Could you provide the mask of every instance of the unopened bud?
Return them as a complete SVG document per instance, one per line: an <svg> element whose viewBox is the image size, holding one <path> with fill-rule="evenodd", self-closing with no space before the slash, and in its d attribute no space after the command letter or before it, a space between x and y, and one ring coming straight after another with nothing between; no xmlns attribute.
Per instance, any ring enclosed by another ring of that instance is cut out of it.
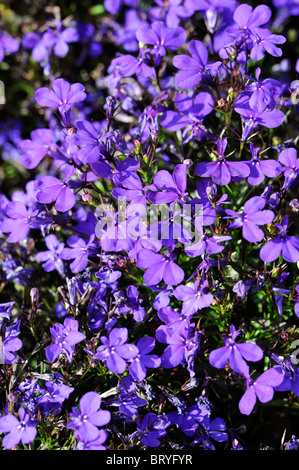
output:
<svg viewBox="0 0 299 470"><path fill-rule="evenodd" d="M206 191L206 193L209 199L212 200L215 198L216 194L216 188L213 186L207 186Z"/></svg>
<svg viewBox="0 0 299 470"><path fill-rule="evenodd" d="M232 252L230 256L230 257L233 262L237 262L239 258L239 256L238 252L234 251L236 252Z"/></svg>
<svg viewBox="0 0 299 470"><path fill-rule="evenodd" d="M291 83L290 91L291 93L291 100L294 105L297 105L299 102L299 80L296 80Z"/></svg>
<svg viewBox="0 0 299 470"><path fill-rule="evenodd" d="M221 99L219 99L217 103L218 103L218 106L222 107L223 106L227 103L225 101L222 97Z"/></svg>
<svg viewBox="0 0 299 470"><path fill-rule="evenodd" d="M280 137L276 136L275 135L272 139L272 145L275 146L279 146L281 143L282 142Z"/></svg>
<svg viewBox="0 0 299 470"><path fill-rule="evenodd" d="M234 94L234 88L232 87L231 86L228 90L228 95L227 100L229 100L233 98Z"/></svg>
<svg viewBox="0 0 299 470"><path fill-rule="evenodd" d="M188 167L192 165L192 163L193 163L191 159L184 159L183 164L186 164Z"/></svg>
<svg viewBox="0 0 299 470"><path fill-rule="evenodd" d="M151 129L151 139L153 143L153 144L157 144L159 135L159 131L155 129Z"/></svg>
<svg viewBox="0 0 299 470"><path fill-rule="evenodd" d="M140 152L141 146L141 142L139 140L135 139L134 142L135 149L135 153L137 156Z"/></svg>
<svg viewBox="0 0 299 470"><path fill-rule="evenodd" d="M230 62L231 61L235 60L236 56L236 50L234 46L228 46L226 49L226 51L229 57Z"/></svg>
<svg viewBox="0 0 299 470"><path fill-rule="evenodd" d="M299 203L298 199L293 199L290 203L290 207L291 207L293 212L298 213L299 211Z"/></svg>
<svg viewBox="0 0 299 470"><path fill-rule="evenodd" d="M83 201L88 203L92 203L93 199L93 196L89 193L83 193L82 195L82 199Z"/></svg>
<svg viewBox="0 0 299 470"><path fill-rule="evenodd" d="M117 102L116 98L112 96L108 96L106 99L106 104L105 102L104 108L106 112L106 116L108 119L112 119L115 111Z"/></svg>
<svg viewBox="0 0 299 470"><path fill-rule="evenodd" d="M34 287L34 288L31 289L30 294L32 308L37 308L39 301L39 293L38 289Z"/></svg>
<svg viewBox="0 0 299 470"><path fill-rule="evenodd" d="M75 126L67 128L67 131L69 135L72 135L77 133L77 128L78 127Z"/></svg>
<svg viewBox="0 0 299 470"><path fill-rule="evenodd" d="M12 392L11 392L7 395L7 399L9 403L12 403L17 402L18 398L16 393Z"/></svg>

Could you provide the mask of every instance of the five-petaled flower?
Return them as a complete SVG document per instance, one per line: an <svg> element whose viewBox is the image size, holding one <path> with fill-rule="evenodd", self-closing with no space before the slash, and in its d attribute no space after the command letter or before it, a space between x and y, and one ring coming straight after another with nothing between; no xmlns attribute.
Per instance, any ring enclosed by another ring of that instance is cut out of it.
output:
<svg viewBox="0 0 299 470"><path fill-rule="evenodd" d="M68 424L68 429L74 429L74 435L79 441L88 442L96 441L101 436L101 443L103 443L105 439L103 441L103 430L99 430L97 427L104 426L110 422L111 418L111 413L107 410L99 410L102 401L101 396L95 392L91 391L82 396L79 402L80 410L76 407L72 407L72 411L69 415L70 421ZM105 430L104 434L106 439L107 435Z"/></svg>
<svg viewBox="0 0 299 470"><path fill-rule="evenodd" d="M12 449L20 443L24 444L28 444L34 441L37 433L36 427L39 421L33 419L28 411L26 411L24 407L20 407L18 412L19 420L15 415L11 414L7 414L0 418L0 433L7 433L2 440L2 444L5 449Z"/></svg>
<svg viewBox="0 0 299 470"><path fill-rule="evenodd" d="M240 332L231 324L230 331L230 337L226 335L223 338L225 346L212 351L209 356L209 360L210 364L217 368L224 368L228 362L232 370L244 374L247 370L248 366L247 365L246 360L255 362L261 360L263 356L263 352L261 348L254 343L236 343L236 339Z"/></svg>
<svg viewBox="0 0 299 470"><path fill-rule="evenodd" d="M93 356L93 358L100 361L104 361L109 370L113 373L118 374L123 374L127 367L127 360L130 360L137 356L140 350L133 344L127 343L128 336L128 332L127 328L114 328L109 332L109 337L101 336L100 338L102 345L98 347L96 352Z"/></svg>
<svg viewBox="0 0 299 470"><path fill-rule="evenodd" d="M75 352L75 345L83 341L87 337L82 332L78 331L79 325L78 321L70 317L64 319L64 324L56 323L50 328L50 331L52 336L53 344L47 346L45 352L47 360L52 363L63 353L66 355L67 360L71 363Z"/></svg>

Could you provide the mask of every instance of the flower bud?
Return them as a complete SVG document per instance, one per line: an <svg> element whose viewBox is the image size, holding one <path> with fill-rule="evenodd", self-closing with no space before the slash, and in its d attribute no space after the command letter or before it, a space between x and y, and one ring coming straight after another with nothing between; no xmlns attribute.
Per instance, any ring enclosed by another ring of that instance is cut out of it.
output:
<svg viewBox="0 0 299 470"><path fill-rule="evenodd" d="M117 102L116 98L112 96L108 96L106 99L106 104L105 102L104 108L106 113L106 117L109 119L112 119L116 108L116 104Z"/></svg>
<svg viewBox="0 0 299 470"><path fill-rule="evenodd" d="M82 196L82 200L85 202L91 203L93 199L93 196L89 193L83 193Z"/></svg>
<svg viewBox="0 0 299 470"><path fill-rule="evenodd" d="M232 45L231 45L226 48L227 55L228 53L229 59L230 61L234 61L236 57L237 54L236 51L235 47Z"/></svg>
<svg viewBox="0 0 299 470"><path fill-rule="evenodd" d="M184 159L183 162L184 165L185 163L188 167L189 168L193 163L191 159Z"/></svg>
<svg viewBox="0 0 299 470"><path fill-rule="evenodd" d="M292 208L292 212L297 213L299 212L299 203L298 199L293 199L290 203L290 207Z"/></svg>
<svg viewBox="0 0 299 470"><path fill-rule="evenodd" d="M139 140L135 139L134 142L135 150L135 154L138 155L139 155L141 148L141 142Z"/></svg>
<svg viewBox="0 0 299 470"><path fill-rule="evenodd" d="M30 294L32 308L36 309L38 305L39 301L39 293L38 289L34 287L34 288L31 289Z"/></svg>

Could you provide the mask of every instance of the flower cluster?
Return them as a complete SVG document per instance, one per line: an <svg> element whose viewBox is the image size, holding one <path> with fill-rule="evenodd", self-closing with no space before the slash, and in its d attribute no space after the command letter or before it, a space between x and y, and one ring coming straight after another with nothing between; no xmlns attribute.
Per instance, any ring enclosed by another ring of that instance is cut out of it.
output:
<svg viewBox="0 0 299 470"><path fill-rule="evenodd" d="M260 446L297 448L298 423L265 438L262 413L275 413L275 399L281 400L283 411L296 415L299 380L296 351L299 328L299 204L296 194L299 184L298 129L298 30L287 23L299 14L295 2L273 1L271 5L212 0L106 0L101 4L83 3L75 15L65 7L49 6L43 25L33 6L28 7L33 23L22 22L22 8L8 11L17 16L20 27L17 34L7 18L6 31L0 31L0 66L20 82L20 99L7 82L5 111L9 114L0 125L0 147L5 161L0 200L0 391L4 391L0 409L1 446L6 449L134 450L160 447L164 449L253 449ZM287 44L294 52L288 58Z"/></svg>

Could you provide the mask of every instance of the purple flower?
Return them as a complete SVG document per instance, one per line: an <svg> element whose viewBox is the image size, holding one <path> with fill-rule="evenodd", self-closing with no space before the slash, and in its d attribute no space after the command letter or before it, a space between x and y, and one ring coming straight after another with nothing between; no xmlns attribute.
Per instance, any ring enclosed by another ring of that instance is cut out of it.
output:
<svg viewBox="0 0 299 470"><path fill-rule="evenodd" d="M264 181L265 175L271 178L279 176L282 172L282 168L281 164L277 161L272 159L262 160L258 157L259 148L254 148L252 142L250 142L250 148L252 155L252 159L248 162L246 162L250 170L250 173L248 177L248 183L251 185L256 186Z"/></svg>
<svg viewBox="0 0 299 470"><path fill-rule="evenodd" d="M282 377L282 382L278 385L273 387L275 390L283 392L284 391L288 391L292 390L295 396L299 397L299 368L295 369L293 363L298 361L291 356L288 358L284 358L280 357L273 353L269 356L278 364L273 367Z"/></svg>
<svg viewBox="0 0 299 470"><path fill-rule="evenodd" d="M102 435L98 427L103 426L109 423L111 419L111 415L109 411L99 409L101 404L101 397L98 393L91 391L82 396L79 403L80 407L80 411L77 407L72 407L72 411L69 415L71 421L67 424L69 429L74 429L75 437L79 440L85 442L95 441Z"/></svg>
<svg viewBox="0 0 299 470"><path fill-rule="evenodd" d="M121 55L112 60L109 68L108 73L113 71L118 72L120 77L129 77L135 74L142 77L155 77L155 70L151 65L145 49L141 49L140 48L138 58L128 54Z"/></svg>
<svg viewBox="0 0 299 470"><path fill-rule="evenodd" d="M0 29L0 63L4 60L5 54L11 54L17 52L19 48L19 43L17 39L13 38L8 34Z"/></svg>
<svg viewBox="0 0 299 470"><path fill-rule="evenodd" d="M173 60L173 64L176 68L181 69L177 73L175 79L176 83L179 87L184 89L188 89L192 88L198 84L204 74L208 71L214 71L220 66L221 62L216 62L212 64L208 64L208 51L205 45L201 41L195 40L191 40L189 44L189 51L192 57L185 55L186 54L174 56Z"/></svg>
<svg viewBox="0 0 299 470"><path fill-rule="evenodd" d="M159 19L164 21L168 27L176 27L179 25L181 18L188 18L192 16L194 12L194 9L185 5L184 4L183 0L169 0L167 5L161 0L155 0L155 3L159 6L150 8L149 13L150 17L152 17L157 20Z"/></svg>
<svg viewBox="0 0 299 470"><path fill-rule="evenodd" d="M109 340L106 336L101 336L100 339L102 343L102 346L99 346L93 358L97 360L104 361L111 372L115 374L122 374L125 372L127 365L126 361L133 358L138 355L139 351L135 345L127 343L126 342L128 338L128 332L127 328L115 328L110 331L109 336Z"/></svg>
<svg viewBox="0 0 299 470"><path fill-rule="evenodd" d="M45 243L49 251L40 252L35 255L35 259L39 262L43 262L43 268L46 272L50 272L56 269L62 276L64 273L64 267L63 262L61 259L61 253L64 247L64 243L59 242L58 238L54 234L50 234L45 237Z"/></svg>
<svg viewBox="0 0 299 470"><path fill-rule="evenodd" d="M244 281L240 280L234 285L233 290L233 292L235 292L238 298L239 297L241 299L245 297L247 293L251 288L254 282L254 280Z"/></svg>
<svg viewBox="0 0 299 470"><path fill-rule="evenodd" d="M52 86L53 90L46 87L39 88L35 93L35 97L37 102L40 106L43 106L56 109L57 107L62 115L70 110L71 106L76 103L84 101L86 97L85 88L81 83L77 83L70 85L70 83L60 77L52 82Z"/></svg>
<svg viewBox="0 0 299 470"><path fill-rule="evenodd" d="M53 377L51 382L50 380L45 382L45 388L40 387L36 392L39 394L35 397L34 397L38 407L40 409L47 414L58 414L61 412L61 408L64 401L69 398L69 396L74 390L74 388L64 384L58 377Z"/></svg>
<svg viewBox="0 0 299 470"><path fill-rule="evenodd" d="M276 105L276 99L278 98L281 91L281 86L279 82L270 78L260 81L259 80L261 70L259 66L255 73L255 79L248 77L246 77L254 82L248 85L244 89L244 93L250 93L249 105L255 112L261 113L267 109L274 109Z"/></svg>
<svg viewBox="0 0 299 470"><path fill-rule="evenodd" d="M165 109L164 105L160 103L168 98L167 92L162 92L155 96L151 104L147 106L146 105L138 118L138 122L140 125L140 132L141 136L145 131L149 133L159 131L159 121L158 119L159 113L163 112Z"/></svg>
<svg viewBox="0 0 299 470"><path fill-rule="evenodd" d="M21 140L18 146L21 153L20 159L20 163L28 169L32 169L36 167L46 155L55 156L56 144L52 143L53 134L51 130L46 128L44 129L37 129L32 131L30 135L31 139Z"/></svg>
<svg viewBox="0 0 299 470"><path fill-rule="evenodd" d="M212 96L206 92L201 92L192 98L185 93L181 93L177 94L174 100L174 104L179 112L171 110L166 110L161 117L161 126L170 131L176 131L185 128L183 134L184 144L188 143L192 138L196 137L201 140L203 138L208 135L208 131L204 127L202 123L204 118L213 111L214 102Z"/></svg>
<svg viewBox="0 0 299 470"><path fill-rule="evenodd" d="M23 444L28 444L34 441L37 433L36 426L39 422L37 420L33 420L29 413L25 409L24 407L20 407L18 413L19 419L15 416L11 414L8 414L0 418L0 433L9 433L4 436L2 440L2 444L5 449L12 449L19 444L20 441Z"/></svg>
<svg viewBox="0 0 299 470"><path fill-rule="evenodd" d="M132 380L131 376L127 375L128 376L123 377L121 381L119 381L119 393L117 399L110 404L115 406L119 406L119 411L124 415L130 418L138 414L138 408L147 405L147 400L139 396L140 394L136 393L136 389L137 387L136 382Z"/></svg>
<svg viewBox="0 0 299 470"><path fill-rule="evenodd" d="M282 44L287 40L283 36L272 34L269 29L261 28L259 27L269 22L272 13L270 8L265 5L258 5L254 10L250 5L244 4L238 6L234 13L233 18L237 25L227 28L227 32L236 38L236 41L245 41L246 45L250 52L250 56L253 60L260 61L264 56L264 51L266 51L277 58L282 55L282 50L275 45L278 44Z"/></svg>
<svg viewBox="0 0 299 470"><path fill-rule="evenodd" d="M291 292L291 290L280 287L280 284L284 282L287 277L289 276L289 272L283 272L279 278L272 283L272 289L273 295L279 314L282 315L283 311L283 304L284 296L288 296Z"/></svg>
<svg viewBox="0 0 299 470"><path fill-rule="evenodd" d="M156 285L163 280L168 285L175 285L181 283L183 279L185 274L182 268L175 264L173 260L176 258L176 253L168 251L165 255L157 253L149 249L145 248L138 251L137 256L136 266L142 269L146 269L144 276L144 282L149 285Z"/></svg>
<svg viewBox="0 0 299 470"><path fill-rule="evenodd" d="M158 327L157 332L157 338L163 342L164 334L166 338L174 333L177 333L182 330L186 330L191 327L190 321L192 315L189 315L180 311L175 310L169 306L159 308L158 312L158 316L165 324Z"/></svg>
<svg viewBox="0 0 299 470"><path fill-rule="evenodd" d="M22 40L22 46L26 49L31 49L32 51L32 56L34 60L39 61L46 61L48 58L48 50L42 39L42 34L38 32L32 31L33 32L26 33L23 35Z"/></svg>
<svg viewBox="0 0 299 470"><path fill-rule="evenodd" d="M260 253L260 258L266 263L272 262L278 258L282 254L283 259L288 262L295 263L299 261L299 237L287 235L288 219L287 215L283 219L282 224L274 224L279 229L280 233L277 235L275 239L267 241L265 245L261 248Z"/></svg>
<svg viewBox="0 0 299 470"><path fill-rule="evenodd" d="M169 306L170 298L175 288L172 286L167 286L164 290L163 288L159 289L154 286L151 286L151 289L154 291L152 292L159 291L158 295L155 298L153 302L153 306L156 310L160 310L161 308Z"/></svg>
<svg viewBox="0 0 299 470"><path fill-rule="evenodd" d="M97 161L101 156L105 156L107 152L105 146L100 143L100 135L99 130L95 124L87 121L76 121L77 132L69 137L67 137L68 142L73 142L80 147L77 153L78 159L84 163L84 164L97 162Z"/></svg>
<svg viewBox="0 0 299 470"><path fill-rule="evenodd" d="M239 29L234 30L239 32L239 31L243 32L252 31L256 28L267 23L270 19L272 14L271 10L268 6L264 5L258 5L254 10L251 6L247 4L242 5L238 6L234 13L233 18L239 27Z"/></svg>
<svg viewBox="0 0 299 470"><path fill-rule="evenodd" d="M182 313L186 315L194 315L197 311L207 307L212 303L213 299L213 295L208 292L208 281L203 281L200 286L200 280L196 280L193 284L189 285L180 285L174 290L173 295L179 300L183 301Z"/></svg>
<svg viewBox="0 0 299 470"><path fill-rule="evenodd" d="M124 24L122 25L118 23L117 28L114 32L116 37L115 36L115 41L118 46L122 46L126 51L131 52L137 51L139 49L137 40L136 39L136 32L140 26L146 23L145 19L141 19L138 11L134 9L127 9L124 13Z"/></svg>
<svg viewBox="0 0 299 470"><path fill-rule="evenodd" d="M194 375L194 361L200 347L201 333L199 330L195 330L189 326L178 328L172 328L172 324L170 324L170 328L163 325L156 330L156 337L159 342L168 344L161 357L161 366L165 368L172 368L184 363L192 378ZM164 311L168 310L167 306Z"/></svg>
<svg viewBox="0 0 299 470"><path fill-rule="evenodd" d="M275 57L282 57L282 48L277 47L276 43L280 45L286 43L286 38L281 35L273 34L270 30L262 28L256 28L255 31L254 37L252 37L252 46L250 56L253 60L258 61L264 58L265 51L271 55Z"/></svg>
<svg viewBox="0 0 299 470"><path fill-rule="evenodd" d="M227 25L233 23L232 14L238 6L238 2L234 0L185 0L185 4L188 8L192 8L196 11L200 11L204 18L207 28L210 33L218 33L215 38L219 37L218 41L221 40L223 44L223 35L227 36L227 33L225 33L225 29ZM214 46L215 49L215 43Z"/></svg>
<svg viewBox="0 0 299 470"><path fill-rule="evenodd" d="M257 112L251 108L249 103L250 99L247 94L241 94L236 100L234 107L235 112L241 115L242 120L244 125L243 128L242 141L246 141L248 137L252 130L258 126L263 126L270 129L279 127L283 122L285 117L284 112L276 108L268 111L266 110L260 113Z"/></svg>
<svg viewBox="0 0 299 470"><path fill-rule="evenodd" d="M34 210L26 208L25 204L19 201L14 201L7 204L5 211L7 218L0 222L0 230L5 233L10 232L10 234L7 239L7 242L12 243L19 242L23 240L28 236L30 229L35 227L34 221L38 213L38 209Z"/></svg>
<svg viewBox="0 0 299 470"><path fill-rule="evenodd" d="M63 260L75 260L70 264L70 268L73 273L78 273L82 271L87 267L88 263L88 257L94 253L97 245L94 241L95 236L92 234L89 240L85 240L80 237L76 235L72 235L72 236L68 238L67 243L69 247L63 248L60 255Z"/></svg>
<svg viewBox="0 0 299 470"><path fill-rule="evenodd" d="M37 191L36 197L38 202L48 204L55 202L55 207L58 211L65 212L71 209L74 205L76 201L76 197L69 187L70 183L66 181L62 181L56 177L50 176L44 176L35 181L35 188Z"/></svg>
<svg viewBox="0 0 299 470"><path fill-rule="evenodd" d="M262 210L266 203L264 199L258 196L254 196L245 203L243 213L241 214L227 208L226 212L230 218L235 218L235 221L230 224L228 228L231 229L242 227L242 235L246 240L250 242L255 243L262 241L264 237L264 232L257 225L262 225L269 224L274 220L275 214L270 210Z"/></svg>
<svg viewBox="0 0 299 470"><path fill-rule="evenodd" d="M239 409L241 413L246 415L250 415L256 403L257 397L261 403L265 403L271 401L274 395L274 388L280 385L283 379L282 375L278 370L273 367L267 370L263 373L256 379L251 378L249 374L249 370L243 372L246 380L246 390L244 394L239 402Z"/></svg>
<svg viewBox="0 0 299 470"><path fill-rule="evenodd" d="M299 175L299 160L297 157L297 152L295 148L291 147L292 148L287 148L280 152L279 157L279 161L285 166L281 169L283 170L285 179L283 187L284 190L287 190Z"/></svg>
<svg viewBox="0 0 299 470"><path fill-rule="evenodd" d="M112 170L112 177L113 183L117 186L121 186L123 182L125 182L128 178L131 179L135 179L135 173L140 167L140 163L135 160L134 158L129 157L125 159L126 160L116 162L116 164L117 168L113 169Z"/></svg>
<svg viewBox="0 0 299 470"><path fill-rule="evenodd" d="M280 193L278 192L273 192L273 187L274 186L270 185L266 187L261 195L261 197L263 197L268 205L273 209L276 209L279 203L280 199Z"/></svg>
<svg viewBox="0 0 299 470"><path fill-rule="evenodd" d="M35 32L26 33L22 39L22 46L27 49L32 49L32 56L34 60L40 62L44 66L46 63L48 68L52 52L58 57L65 57L69 50L68 44L79 40L79 36L77 28L71 27L64 28L63 22L57 20L56 25L56 29L49 28L42 34Z"/></svg>
<svg viewBox="0 0 299 470"><path fill-rule="evenodd" d="M17 337L20 333L20 325L21 323L20 320L11 325L7 326L3 323L1 324L0 347L0 364L13 364L17 357L16 351L20 350L22 346L22 341Z"/></svg>
<svg viewBox="0 0 299 470"><path fill-rule="evenodd" d="M156 65L160 65L161 57L166 55L166 47L167 47L174 51L183 45L187 39L187 35L185 31L182 27L178 27L172 28L167 26L161 21L155 21L148 27L144 26L140 27L136 32L136 37L138 41L144 44L148 44L154 46L151 51L155 56L156 61Z"/></svg>
<svg viewBox="0 0 299 470"><path fill-rule="evenodd" d="M164 204L176 202L178 201L186 195L187 177L187 164L179 164L174 168L172 176L167 170L161 170L157 172L153 179L153 187L148 193L148 199L154 204ZM158 189L154 192L153 188Z"/></svg>
<svg viewBox="0 0 299 470"><path fill-rule="evenodd" d="M142 337L137 343L137 347L139 351L137 356L130 360L129 371L133 379L139 382L145 379L146 375L146 368L156 368L160 366L161 360L157 355L153 354L148 354L153 350L155 346L155 339L151 337Z"/></svg>
<svg viewBox="0 0 299 470"><path fill-rule="evenodd" d="M80 440L77 445L75 450L90 450L88 451L95 450L106 450L106 447L102 445L106 440L108 436L108 433L103 429L99 429L98 432L98 436L97 438L92 440L88 440L85 436L85 435L81 436L80 434Z"/></svg>
<svg viewBox="0 0 299 470"><path fill-rule="evenodd" d="M295 16L299 15L299 6L297 2L297 0L273 0L273 4L275 7L275 8L279 10L282 9L282 10L286 9L287 17L289 17L289 15L294 16Z"/></svg>
<svg viewBox="0 0 299 470"><path fill-rule="evenodd" d="M228 433L224 431L226 431L226 425L225 421L221 418L215 418L214 420L210 420L210 416L203 416L205 417L201 418L200 424L201 426L204 430L204 434L210 438L211 438L218 442L224 442L228 440ZM214 444L210 443L209 444L208 443L210 451L211 450L215 450Z"/></svg>
<svg viewBox="0 0 299 470"><path fill-rule="evenodd" d="M5 318L9 320L11 315L11 311L15 303L13 300L12 302L0 303L0 322Z"/></svg>
<svg viewBox="0 0 299 470"><path fill-rule="evenodd" d="M162 416L158 416L154 413L149 413L140 421L139 419L136 423L137 427L137 431L129 437L138 437L146 447L159 447L160 443L159 439L165 435L166 435L166 427L170 424L167 418Z"/></svg>
<svg viewBox="0 0 299 470"><path fill-rule="evenodd" d="M198 423L196 418L201 418L201 412L198 406L193 406L189 408L184 408L183 406L177 411L172 411L168 413L167 417L171 424L176 426L182 430L185 435L189 436L193 436L198 428Z"/></svg>
<svg viewBox="0 0 299 470"><path fill-rule="evenodd" d="M198 175L202 177L211 177L214 183L222 185L226 185L232 180L237 179L238 181L247 177L250 171L247 164L245 162L235 161L228 161L224 155L225 150L227 146L227 137L222 140L218 138L217 141L218 154L217 161L213 162L201 162L197 164L195 170Z"/></svg>
<svg viewBox="0 0 299 470"><path fill-rule="evenodd" d="M298 284L295 288L295 290L297 293L293 298L293 299L296 303L294 307L294 311L298 318L299 316L299 286Z"/></svg>
<svg viewBox="0 0 299 470"><path fill-rule="evenodd" d="M156 213L153 211L150 213L154 215L153 219L147 229L147 234L150 239L161 240L162 245L165 247L169 247L170 249L178 243L187 244L192 241L191 224L190 206L184 203L182 208L178 203L174 203L170 207L160 206ZM161 220L158 219L161 212Z"/></svg>
<svg viewBox="0 0 299 470"><path fill-rule="evenodd" d="M232 236L216 236L218 235L211 236L204 234L197 230L196 234L199 235L196 240L191 244L185 246L184 250L188 256L192 257L196 257L204 255L215 254L219 253L224 250L224 246L218 244L230 240L231 240Z"/></svg>
<svg viewBox="0 0 299 470"><path fill-rule="evenodd" d="M35 180L31 180L26 183L25 187L25 191L21 190L17 190L13 192L12 197L11 196L12 201L16 202L18 201L23 203L28 207L33 209L34 208L39 206L39 205L36 201L36 197Z"/></svg>
<svg viewBox="0 0 299 470"><path fill-rule="evenodd" d="M73 319L72 317L68 317L64 319L64 324L56 323L50 328L50 330L54 344L47 346L45 352L47 360L52 363L58 358L60 354L65 353L67 359L71 364L75 350L74 346L79 343L83 341L86 337L84 334L78 331L79 325L78 321Z"/></svg>
<svg viewBox="0 0 299 470"><path fill-rule="evenodd" d="M46 49L52 48L55 55L59 57L65 57L69 50L68 44L73 42L77 42L79 38L77 28L71 27L64 28L63 23L59 20L56 24L56 31L49 27L47 30L42 36L41 40L42 46ZM35 48L35 57L37 61L37 52ZM39 61L46 57L39 56Z"/></svg>
<svg viewBox="0 0 299 470"><path fill-rule="evenodd" d="M290 451L291 450L297 450L299 446L299 441L294 434L293 436L292 434L291 439L284 443L284 450ZM290 15L286 15L287 17Z"/></svg>
<svg viewBox="0 0 299 470"><path fill-rule="evenodd" d="M141 322L144 318L146 314L143 304L143 299L139 299L139 295L137 287L133 285L129 285L126 290L127 298L125 302L125 305L117 309L123 314L132 313L133 317L136 322Z"/></svg>
<svg viewBox="0 0 299 470"><path fill-rule="evenodd" d="M211 365L217 368L224 368L229 362L231 369L242 374L246 373L248 367L245 361L246 360L254 362L261 360L263 356L263 351L259 346L253 343L236 343L236 339L240 332L231 324L230 330L231 338L226 335L223 338L225 346L212 351L209 356L209 361Z"/></svg>
<svg viewBox="0 0 299 470"><path fill-rule="evenodd" d="M139 0L104 0L104 6L108 12L112 14L112 15L116 15L120 10L123 5L125 5L129 6L133 8L137 7L139 3Z"/></svg>
<svg viewBox="0 0 299 470"><path fill-rule="evenodd" d="M111 192L112 196L119 200L124 201L131 201L126 207L126 215L128 218L133 217L140 217L144 215L146 211L147 207L147 195L148 191L146 186L143 188L141 180L139 176L134 173L124 179L123 179L121 183L122 187L113 188Z"/></svg>

